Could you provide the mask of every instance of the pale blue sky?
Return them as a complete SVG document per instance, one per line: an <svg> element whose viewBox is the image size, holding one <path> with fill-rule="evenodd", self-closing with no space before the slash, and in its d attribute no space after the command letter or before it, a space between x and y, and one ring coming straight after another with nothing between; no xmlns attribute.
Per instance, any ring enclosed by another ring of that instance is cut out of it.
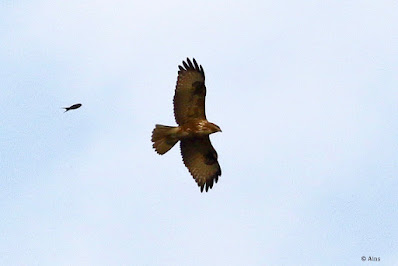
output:
<svg viewBox="0 0 398 266"><path fill-rule="evenodd" d="M381 257L378 265L398 265L398 15L397 1L102 1L0 1L0 265L369 265L377 262L361 262L361 256ZM223 132L212 135L211 140L218 153L223 174L210 192L202 194L182 162L178 145L162 157L152 150L150 138L155 123L174 125L172 102L178 66L186 57L194 57L205 68L207 89L207 118L222 128ZM82 108L64 114L61 108L81 101Z"/></svg>

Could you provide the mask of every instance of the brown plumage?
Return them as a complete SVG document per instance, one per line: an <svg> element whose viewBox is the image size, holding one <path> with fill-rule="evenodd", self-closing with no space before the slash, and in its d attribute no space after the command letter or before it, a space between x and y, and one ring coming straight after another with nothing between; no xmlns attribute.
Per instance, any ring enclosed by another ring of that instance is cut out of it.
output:
<svg viewBox="0 0 398 266"><path fill-rule="evenodd" d="M170 150L179 140L183 161L200 188L202 193L205 187L206 193L213 185L213 183L218 181L218 177L221 176L221 169L217 159L217 153L210 142L209 135L216 132L221 132L221 129L216 125L207 121L205 113L205 98L206 94L205 75L202 66L197 64L195 58L192 63L188 57L185 63L183 60L183 66L179 66L178 76L174 99L174 113L176 122L180 126L174 127L161 125L157 125L153 131L152 136L153 148L161 155Z"/></svg>

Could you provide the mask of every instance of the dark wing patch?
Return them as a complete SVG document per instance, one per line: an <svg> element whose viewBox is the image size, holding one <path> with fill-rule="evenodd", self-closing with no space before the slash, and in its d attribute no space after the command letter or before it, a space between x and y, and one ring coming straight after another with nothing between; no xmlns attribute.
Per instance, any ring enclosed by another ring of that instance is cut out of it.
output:
<svg viewBox="0 0 398 266"><path fill-rule="evenodd" d="M221 177L221 169L217 159L218 158L217 153L213 147L208 136L200 138L183 139L180 144L183 161L185 165L201 189L201 193L205 188L206 192L213 187L213 182L217 183L219 175Z"/></svg>
<svg viewBox="0 0 398 266"><path fill-rule="evenodd" d="M193 59L193 64L189 58L187 58L187 62L183 61L183 66L179 65L178 77L176 87L174 98L174 113L177 124L182 125L192 119L206 119L205 112L205 98L206 94L205 79L205 75L202 66L198 65L195 59Z"/></svg>

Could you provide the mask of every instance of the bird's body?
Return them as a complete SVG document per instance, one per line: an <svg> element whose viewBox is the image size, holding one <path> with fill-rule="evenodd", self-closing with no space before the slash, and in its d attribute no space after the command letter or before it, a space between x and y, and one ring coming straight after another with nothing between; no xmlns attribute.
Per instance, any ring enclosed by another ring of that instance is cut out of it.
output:
<svg viewBox="0 0 398 266"><path fill-rule="evenodd" d="M213 181L217 182L218 178L221 174L221 169L217 160L217 154L210 141L209 135L216 132L221 132L220 128L206 119L205 112L205 104L206 88L204 83L205 79L203 68L193 58L193 64L187 57L187 63L183 62L184 67L179 66L178 78L176 88L174 99L174 113L176 121L179 126L175 127L161 125L157 125L153 131L152 138L153 146L157 153L164 154L180 141L181 152L184 163L202 190L206 187L206 191L213 186Z"/></svg>
<svg viewBox="0 0 398 266"><path fill-rule="evenodd" d="M215 124L211 123L204 119L194 119L190 121L189 121L184 124L177 127L179 129L178 134L180 138L184 138L201 137L209 135L209 134L221 131L219 127Z"/></svg>
<svg viewBox="0 0 398 266"><path fill-rule="evenodd" d="M81 107L83 105L79 103L77 104L75 104L69 107L63 107L64 110L65 108L65 112L75 109L77 109Z"/></svg>

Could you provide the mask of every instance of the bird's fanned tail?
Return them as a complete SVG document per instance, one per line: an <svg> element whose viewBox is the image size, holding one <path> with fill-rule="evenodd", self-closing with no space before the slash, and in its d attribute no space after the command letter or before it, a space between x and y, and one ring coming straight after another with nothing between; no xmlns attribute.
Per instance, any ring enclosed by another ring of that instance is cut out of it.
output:
<svg viewBox="0 0 398 266"><path fill-rule="evenodd" d="M178 129L177 127L166 126L157 124L154 130L153 129L152 137L153 147L156 151L156 152L160 154L164 154L168 151L177 143L179 139L175 136L175 134Z"/></svg>

